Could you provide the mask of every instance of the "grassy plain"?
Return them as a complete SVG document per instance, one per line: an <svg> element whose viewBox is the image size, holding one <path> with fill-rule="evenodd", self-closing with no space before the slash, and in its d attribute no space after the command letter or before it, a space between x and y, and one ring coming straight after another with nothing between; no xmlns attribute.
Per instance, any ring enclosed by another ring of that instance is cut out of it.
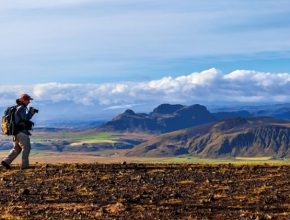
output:
<svg viewBox="0 0 290 220"><path fill-rule="evenodd" d="M39 163L106 163L104 164L113 163L121 163L125 162L130 163L144 163L177 164L227 164L229 163L238 165L241 164L275 164L277 165L290 164L290 159L280 160L272 160L268 158L251 158L243 159L245 158L233 159L209 159L193 157L189 156L175 157L128 157L124 156L126 150L108 150L92 152L62 152L39 150L31 150L30 160L32 164ZM6 150L4 151L0 151L0 157L3 158L10 151ZM18 165L21 160L20 155L13 163Z"/></svg>
<svg viewBox="0 0 290 220"><path fill-rule="evenodd" d="M104 132L98 133L94 132L79 132L68 131L64 132L49 132L51 133L44 132L46 133L39 132L34 136L32 136L31 141L34 144L47 144L52 143L50 144L61 142L66 142L70 144L71 146L84 144L103 143L116 143L120 136L118 133Z"/></svg>
<svg viewBox="0 0 290 220"><path fill-rule="evenodd" d="M86 134L78 134L73 137L65 139L70 142L71 142L70 146L76 146L84 144L90 144L105 143L109 143L114 144L112 143L117 143L120 136L116 133L114 133L104 132L104 133Z"/></svg>
<svg viewBox="0 0 290 220"><path fill-rule="evenodd" d="M290 164L290 159L282 160L273 160L269 157L238 157L230 159L208 159L189 156L167 157L126 157L125 155L127 151L126 149L106 149L90 151L86 151L81 148L83 145L94 146L94 144L98 144L102 147L102 144L118 144L120 140L149 140L154 135L135 133L123 133L101 132L99 133L94 130L80 131L61 130L59 131L34 131L30 141L37 146L32 148L30 159L32 163L92 163L96 162L101 163L121 163L125 161L129 163L156 163L187 164L191 163L210 164L224 164L228 163L237 164L261 164L265 163L272 164ZM11 137L4 136L0 136L1 141L12 144ZM55 149L55 146L68 146L67 150L60 152ZM2 158L8 154L9 150L0 150L0 157ZM14 162L19 165L21 157L18 157ZM75 151L69 151L73 149L79 149Z"/></svg>

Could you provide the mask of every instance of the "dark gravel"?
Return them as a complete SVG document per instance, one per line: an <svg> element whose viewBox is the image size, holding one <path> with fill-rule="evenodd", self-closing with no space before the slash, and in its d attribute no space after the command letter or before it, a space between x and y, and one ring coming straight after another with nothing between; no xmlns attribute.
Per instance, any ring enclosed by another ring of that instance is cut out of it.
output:
<svg viewBox="0 0 290 220"><path fill-rule="evenodd" d="M223 165L201 165L197 164L185 165L169 164L165 165L155 164L137 164L123 163L121 164L86 164L38 165L30 169L22 171L14 167L9 171L0 169L0 207L1 219L13 219L18 217L24 219L261 219L290 219L290 166L253 165L249 166L244 165L238 166L229 164Z"/></svg>

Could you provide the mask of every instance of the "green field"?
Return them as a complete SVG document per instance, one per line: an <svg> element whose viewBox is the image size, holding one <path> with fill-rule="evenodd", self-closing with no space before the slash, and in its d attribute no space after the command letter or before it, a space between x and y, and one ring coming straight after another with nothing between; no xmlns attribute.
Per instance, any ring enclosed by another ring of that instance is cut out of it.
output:
<svg viewBox="0 0 290 220"><path fill-rule="evenodd" d="M40 133L36 135L37 136L31 138L31 141L37 143L58 141L62 140L63 141L71 141L69 142L78 141L86 141L99 143L102 142L111 142L115 141L119 138L119 134L118 133L114 133L106 132L90 134L86 133L85 133L84 133L64 132L66 133L61 133L49 135L43 135Z"/></svg>
<svg viewBox="0 0 290 220"><path fill-rule="evenodd" d="M47 133L40 133L42 132L34 134L31 139L31 143L37 145L37 149L42 150L47 150L56 145L60 146L63 145L68 145L73 147L76 146L81 146L85 144L95 144L106 143L113 144L117 142L119 138L119 134L115 133L106 132L98 133L93 133L73 132L69 132Z"/></svg>
<svg viewBox="0 0 290 220"><path fill-rule="evenodd" d="M103 132L104 133L86 134L80 134L76 135L72 138L71 138L67 140L76 144L80 144L87 143L91 144L94 143L116 143L119 138L119 136L117 133Z"/></svg>

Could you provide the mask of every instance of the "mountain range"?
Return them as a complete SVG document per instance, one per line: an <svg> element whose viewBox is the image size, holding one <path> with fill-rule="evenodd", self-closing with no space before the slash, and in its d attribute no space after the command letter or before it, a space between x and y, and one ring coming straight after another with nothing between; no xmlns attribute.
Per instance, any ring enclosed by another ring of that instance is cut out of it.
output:
<svg viewBox="0 0 290 220"><path fill-rule="evenodd" d="M202 105L196 104L189 106L178 105L162 104L155 108L152 112L148 114L144 113L135 113L133 110L129 109L114 118L98 128L104 131L132 132L141 131L152 133L164 133L178 130L195 126L212 122L222 119L228 118L241 117L251 117L252 115L246 111L226 112L210 113L206 107Z"/></svg>
<svg viewBox="0 0 290 220"><path fill-rule="evenodd" d="M194 127L160 135L147 142L146 142L135 147L127 153L127 156L173 156L187 154L194 156L210 158L238 157L251 157L268 156L274 158L281 158L290 157L289 147L290 143L290 123L286 120L264 117L260 117L258 118L235 118L222 120L208 124L196 126Z"/></svg>
<svg viewBox="0 0 290 220"><path fill-rule="evenodd" d="M158 136L144 143L137 145L127 153L127 156L172 156L189 154L193 156L217 158L224 157L235 157L242 156L246 157L269 156L275 158L281 158L290 157L289 149L290 141L290 122L282 117L286 110L281 114L274 110L263 112L268 113L278 114L281 118L276 118L263 116L261 111L252 112L245 110L240 110L228 112L224 111L211 113L206 107L198 104L191 105L191 106L163 104L156 107L151 113L137 113L129 109L98 128L102 131L127 132L144 132L153 133Z"/></svg>

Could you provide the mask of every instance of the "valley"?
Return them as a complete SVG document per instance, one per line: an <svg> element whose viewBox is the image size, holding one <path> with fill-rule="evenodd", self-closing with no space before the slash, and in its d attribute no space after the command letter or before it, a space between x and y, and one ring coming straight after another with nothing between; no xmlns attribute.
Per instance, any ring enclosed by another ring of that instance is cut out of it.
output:
<svg viewBox="0 0 290 220"><path fill-rule="evenodd" d="M104 162L103 157L110 161L120 162L121 161L144 162L152 160L157 163L165 158L197 158L205 160L226 160L235 161L239 158L250 158L254 161L258 158L269 158L265 160L288 161L290 154L289 148L290 144L290 120L263 116L255 117L247 111L221 112L212 113L204 106L196 104L190 106L162 104L149 113L136 113L130 109L97 127L84 129L68 128L37 127L33 130L31 138L32 148L36 158L42 155L40 159L36 159L35 162L42 162L45 155L49 155L51 161L61 161L61 157L68 158L64 161L73 161L96 162L95 158ZM0 146L1 154L5 155L5 151L11 149L12 145L11 137L0 135Z"/></svg>

